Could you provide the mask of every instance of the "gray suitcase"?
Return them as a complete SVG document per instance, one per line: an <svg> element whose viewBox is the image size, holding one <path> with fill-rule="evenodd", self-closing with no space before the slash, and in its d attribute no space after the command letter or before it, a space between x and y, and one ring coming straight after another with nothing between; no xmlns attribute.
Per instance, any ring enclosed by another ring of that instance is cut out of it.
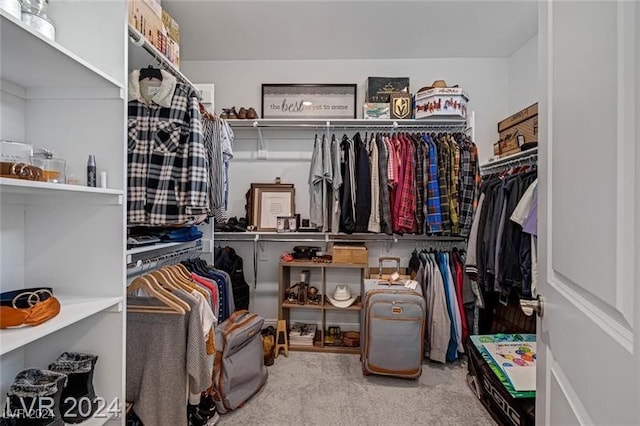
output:
<svg viewBox="0 0 640 426"><path fill-rule="evenodd" d="M363 375L373 374L394 376L408 378L419 378L422 372L426 303L419 285L413 290L404 286L406 279L402 279L396 283L376 277L364 280L364 291L362 307L361 336L361 358ZM386 257L379 260L381 272L383 260L396 260L399 275L400 259Z"/></svg>
<svg viewBox="0 0 640 426"><path fill-rule="evenodd" d="M215 340L216 353L214 361L213 374L212 395L218 412L222 414L227 413L243 406L248 400L262 389L267 381L268 373L264 363L261 331L264 321L262 317L244 310L235 312L226 320L216 327Z"/></svg>

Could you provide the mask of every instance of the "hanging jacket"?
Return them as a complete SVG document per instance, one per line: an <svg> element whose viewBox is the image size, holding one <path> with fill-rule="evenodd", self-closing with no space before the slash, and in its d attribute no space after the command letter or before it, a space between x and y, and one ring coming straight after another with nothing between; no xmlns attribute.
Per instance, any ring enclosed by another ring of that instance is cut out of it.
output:
<svg viewBox="0 0 640 426"><path fill-rule="evenodd" d="M199 223L210 214L207 161L199 105L195 90L177 81L172 75L162 70L162 82L156 91L148 102L142 95L143 88L139 80L140 70L133 70L129 79L127 173L127 224L156 226Z"/></svg>
<svg viewBox="0 0 640 426"><path fill-rule="evenodd" d="M353 140L354 147L356 154L355 162L356 166L355 170L356 182L355 219L355 232L367 232L368 225L371 209L371 177L369 163L369 157L366 143L362 141L360 133L355 133Z"/></svg>
<svg viewBox="0 0 640 426"><path fill-rule="evenodd" d="M340 145L343 152L341 170L343 178L343 184L340 190L341 205L340 220L340 231L349 234L353 233L355 229L355 218L354 203L355 201L353 196L354 192L354 163L352 143L345 134Z"/></svg>

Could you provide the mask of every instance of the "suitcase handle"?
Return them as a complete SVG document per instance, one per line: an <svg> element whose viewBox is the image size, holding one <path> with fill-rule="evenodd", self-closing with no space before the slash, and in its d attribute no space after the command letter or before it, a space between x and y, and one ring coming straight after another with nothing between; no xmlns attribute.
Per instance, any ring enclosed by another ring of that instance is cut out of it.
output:
<svg viewBox="0 0 640 426"><path fill-rule="evenodd" d="M385 261L395 261L396 263L396 270L399 275L400 273L400 267L401 259L400 257L390 256L381 256L383 257L379 257L379 271L378 275L379 279L382 279L382 275L383 263Z"/></svg>
<svg viewBox="0 0 640 426"><path fill-rule="evenodd" d="M241 310L239 310L234 312L230 315L228 319L231 323L235 323L238 319L250 313L249 312L249 311L245 309Z"/></svg>

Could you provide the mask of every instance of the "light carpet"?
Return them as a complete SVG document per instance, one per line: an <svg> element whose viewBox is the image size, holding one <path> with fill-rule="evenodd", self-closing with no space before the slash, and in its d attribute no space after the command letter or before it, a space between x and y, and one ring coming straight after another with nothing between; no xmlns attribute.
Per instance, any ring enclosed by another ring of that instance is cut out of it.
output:
<svg viewBox="0 0 640 426"><path fill-rule="evenodd" d="M272 366L268 367L269 377L263 390L237 411L221 416L220 425L392 425L495 425L494 421L473 394L466 383L467 362L457 362L445 365L425 361L422 375L418 381L379 376L363 376L358 355L319 353L290 352L288 359L281 353Z"/></svg>

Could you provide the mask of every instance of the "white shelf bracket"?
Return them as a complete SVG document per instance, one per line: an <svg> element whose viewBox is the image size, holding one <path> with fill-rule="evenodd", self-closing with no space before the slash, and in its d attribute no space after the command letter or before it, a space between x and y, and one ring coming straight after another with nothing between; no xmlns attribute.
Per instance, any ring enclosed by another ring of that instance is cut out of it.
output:
<svg viewBox="0 0 640 426"><path fill-rule="evenodd" d="M470 128L471 132L471 138L472 142L476 143L475 132L475 127L476 129L475 122L475 111L473 110L472 109L468 123L468 128Z"/></svg>
<svg viewBox="0 0 640 426"><path fill-rule="evenodd" d="M254 121L252 124L253 127L257 129L258 136L257 157L259 159L267 159L267 153L265 147L262 130L261 129L257 121Z"/></svg>
<svg viewBox="0 0 640 426"><path fill-rule="evenodd" d="M394 244L398 242L398 241L397 237L395 237L387 243L385 247L385 250L387 254L390 253L391 249Z"/></svg>

